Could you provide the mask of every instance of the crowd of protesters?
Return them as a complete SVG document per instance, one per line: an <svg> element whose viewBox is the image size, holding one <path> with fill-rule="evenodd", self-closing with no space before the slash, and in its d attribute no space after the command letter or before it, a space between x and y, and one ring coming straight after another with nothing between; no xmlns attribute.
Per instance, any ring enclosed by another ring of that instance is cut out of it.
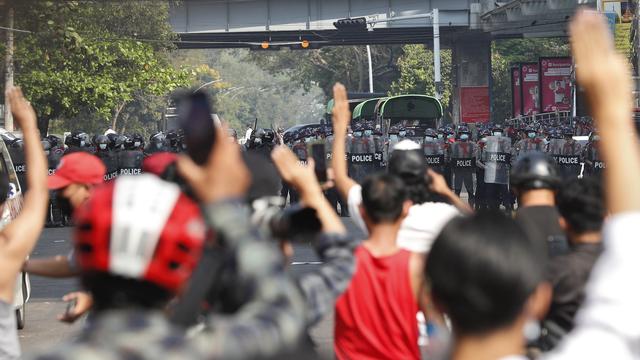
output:
<svg viewBox="0 0 640 360"><path fill-rule="evenodd" d="M215 141L205 161L196 163L190 157L160 152L145 159L145 174L103 182L107 169L97 157L81 152L64 155L55 174L47 177L47 161L37 128L36 115L18 88L9 89L7 93L15 120L23 131L27 188L21 213L0 231L0 359L196 359L313 358L317 356L308 330L331 312L335 313L334 354L339 359L417 359L424 355L418 341L425 325L432 340L440 333L450 333L450 342L436 358L463 360L547 358L554 359L639 359L640 327L636 324L640 287L633 285L635 275L640 273L640 244L632 239L640 214L640 147L631 116L631 80L625 61L615 53L605 20L598 14L581 10L570 23L572 49L577 68L577 78L588 97L601 138L599 150L607 165L602 178L573 179L563 184L552 159L537 151L518 158L511 181L520 206L513 217L489 209L475 212L450 189L445 178L427 166L421 145L410 140L398 141L388 159L388 171L369 175L360 184L348 176L344 145L351 116L344 85L334 86L332 173L322 185L314 173L314 160L301 167L296 155L285 146L276 147L263 162L246 156L224 127L215 130ZM12 302L17 275L22 271L56 277L78 277L83 289L65 297L76 300L75 308L60 317L72 322L88 312L86 324L75 338L33 355L27 348L21 356ZM71 254L48 259L27 259L43 229L51 190L73 206L74 246ZM304 209L297 216L312 214L307 232L275 232L271 216L267 227L260 226L260 193L278 196L279 188L264 183L270 177L277 177L295 190ZM302 236L309 240L323 262L318 269L296 277L285 266L292 255L291 239ZM324 192L334 186L357 226L365 232L365 240L358 242L346 229ZM9 183L0 181L0 192L9 193ZM427 323L418 320L421 311Z"/></svg>

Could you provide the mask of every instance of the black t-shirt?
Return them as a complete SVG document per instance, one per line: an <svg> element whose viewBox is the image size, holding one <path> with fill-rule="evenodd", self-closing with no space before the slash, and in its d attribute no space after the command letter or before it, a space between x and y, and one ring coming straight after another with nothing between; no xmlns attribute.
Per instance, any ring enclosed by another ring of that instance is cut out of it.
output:
<svg viewBox="0 0 640 360"><path fill-rule="evenodd" d="M564 232L559 224L560 214L555 206L531 206L519 208L516 213L515 219L523 228L529 237L541 252L551 258L568 252L568 243Z"/></svg>
<svg viewBox="0 0 640 360"><path fill-rule="evenodd" d="M585 297L584 289L588 280L592 268L602 252L603 248L601 243L595 244L582 244L574 245L569 253L565 255L559 256L551 260L547 277L553 287L553 297L549 312L546 319L553 322L567 332L571 331L574 325L574 317L577 311L583 302Z"/></svg>

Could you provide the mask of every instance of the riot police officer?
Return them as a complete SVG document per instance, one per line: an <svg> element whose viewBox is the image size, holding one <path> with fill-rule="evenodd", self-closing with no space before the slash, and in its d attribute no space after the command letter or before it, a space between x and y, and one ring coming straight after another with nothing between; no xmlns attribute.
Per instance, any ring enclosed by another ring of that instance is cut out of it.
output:
<svg viewBox="0 0 640 360"><path fill-rule="evenodd" d="M551 139L548 149L548 153L553 157L557 164L559 173L563 179L575 178L580 174L581 166L580 161L581 163L582 148L578 142L572 138L574 133L572 126L564 126L561 131L562 139Z"/></svg>
<svg viewBox="0 0 640 360"><path fill-rule="evenodd" d="M462 190L462 185L465 187L469 197L469 203L473 206L475 200L475 196L473 180L473 175L475 171L478 151L477 146L470 138L471 134L469 130L465 125L458 128L457 140L451 145L450 152L450 163L453 170L453 178L454 192L459 196Z"/></svg>
<svg viewBox="0 0 640 360"><path fill-rule="evenodd" d="M169 131L166 136L165 141L169 151L175 153L180 153L184 151L184 146L183 148L184 140L184 132L180 129L175 129Z"/></svg>
<svg viewBox="0 0 640 360"><path fill-rule="evenodd" d="M21 189L23 192L27 191L26 170L26 164L23 143L23 139L16 139L9 144L8 148L9 154L13 163L14 169L16 173Z"/></svg>
<svg viewBox="0 0 640 360"><path fill-rule="evenodd" d="M535 128L529 126L524 129L524 134L526 137L520 140L518 140L514 147L513 154L516 160L523 155L532 152L542 152L545 148L542 139L538 137L538 133Z"/></svg>
<svg viewBox="0 0 640 360"><path fill-rule="evenodd" d="M67 147L65 154L83 151L84 152L92 152L92 149L90 149L91 144L90 143L89 135L84 132L78 131L74 131L69 135L65 138L65 142L64 142Z"/></svg>
<svg viewBox="0 0 640 360"><path fill-rule="evenodd" d="M481 160L483 159L484 155L484 151L488 137L491 136L491 131L488 129L480 129L479 134L480 139L477 141L478 149L478 158L479 160L476 164L476 200L475 209L484 209L488 208L488 200L486 195L485 180L485 173L484 164Z"/></svg>
<svg viewBox="0 0 640 360"><path fill-rule="evenodd" d="M104 135L97 135L94 141L96 149L95 152L96 156L104 163L106 168L106 172L104 176L104 182L108 181L113 180L118 176L119 171L118 158L116 154L109 147L109 138Z"/></svg>
<svg viewBox="0 0 640 360"><path fill-rule="evenodd" d="M509 175L512 151L511 146L511 138L507 136L502 136L503 133L501 127L497 127L492 130L494 135L485 137L483 141L482 155L479 161L479 167L483 169L484 180L483 183L483 195L487 208L497 210L502 203L509 212L512 207L512 200L509 189Z"/></svg>
<svg viewBox="0 0 640 360"><path fill-rule="evenodd" d="M365 125L362 123L356 123L352 125L353 131L353 136L347 144L348 160L349 176L357 182L362 182L366 176L377 170L382 159L376 159L375 148L375 144L372 137L373 129L365 129Z"/></svg>
<svg viewBox="0 0 640 360"><path fill-rule="evenodd" d="M126 137L123 142L123 149L117 153L117 156L119 168L119 176L126 175L138 175L142 173L142 165L144 157L144 153L139 146L135 146L137 141L131 137Z"/></svg>
<svg viewBox="0 0 640 360"><path fill-rule="evenodd" d="M166 144L166 135L162 132L157 132L150 136L149 143L147 147L145 148L144 153L145 156L148 156L154 153L161 152L165 152L169 150Z"/></svg>
<svg viewBox="0 0 640 360"><path fill-rule="evenodd" d="M425 157L427 165L432 169L440 174L444 174L445 168L445 147L444 142L438 140L438 134L435 130L431 128L427 128L425 131L425 135L423 145L423 150Z"/></svg>
<svg viewBox="0 0 640 360"><path fill-rule="evenodd" d="M589 176L601 176L606 166L600 155L600 151L599 144L600 138L598 133L594 131L590 134L589 142L585 147L583 151L583 158L585 165L585 174Z"/></svg>

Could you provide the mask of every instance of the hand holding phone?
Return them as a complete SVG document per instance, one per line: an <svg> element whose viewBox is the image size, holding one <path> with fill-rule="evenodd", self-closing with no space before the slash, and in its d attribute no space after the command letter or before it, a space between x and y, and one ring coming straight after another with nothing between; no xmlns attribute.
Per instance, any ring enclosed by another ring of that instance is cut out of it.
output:
<svg viewBox="0 0 640 360"><path fill-rule="evenodd" d="M216 135L216 129L209 100L206 94L202 92L195 92L185 97L180 105L180 112L179 123L184 132L185 140L187 147L187 153L197 165L204 165L208 159L210 152L213 147Z"/></svg>

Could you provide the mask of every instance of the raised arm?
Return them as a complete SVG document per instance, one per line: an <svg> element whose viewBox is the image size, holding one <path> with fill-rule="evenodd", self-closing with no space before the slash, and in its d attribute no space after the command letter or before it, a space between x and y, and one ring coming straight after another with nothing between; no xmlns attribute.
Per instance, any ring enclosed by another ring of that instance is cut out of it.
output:
<svg viewBox="0 0 640 360"><path fill-rule="evenodd" d="M313 159L306 168L298 165L296 157L287 147L280 147L272 152L272 157L282 177L296 189L300 194L302 202L305 206L315 209L322 226L322 233L314 241L314 246L323 264L318 270L306 273L297 279L297 283L303 294L307 305L306 316L308 325L313 325L334 308L336 299L348 286L355 269L355 263L353 253L355 242L347 232L344 226L329 203L323 195L320 185L313 171Z"/></svg>
<svg viewBox="0 0 640 360"><path fill-rule="evenodd" d="M605 250L591 273L584 304L576 316L576 325L573 331L549 358L555 359L604 358L627 359L638 358L638 343L640 339L640 332L635 321L640 315L640 287L635 281L640 269L638 258L640 247L637 237L637 225L640 219L640 150L632 119L632 98L631 77L626 61L614 50L611 34L602 15L587 11L580 11L570 25L572 51L575 59L578 81L585 91L601 136L602 159L608 163L604 174L607 206L612 214L608 219L603 230Z"/></svg>
<svg viewBox="0 0 640 360"><path fill-rule="evenodd" d="M47 175L47 161L40 140L40 136L37 126L36 114L30 104L24 97L19 88L8 89L7 95L14 118L22 130L23 134L25 157L27 169L27 177L28 191L24 196L24 202L21 212L0 234L0 274L0 295L3 300L11 300L15 278L22 266L25 258L32 250L43 228L48 204ZM7 194L0 194L4 200Z"/></svg>
<svg viewBox="0 0 640 360"><path fill-rule="evenodd" d="M235 255L237 262L237 276L243 284L248 284L252 290L247 301L238 312L230 316L208 316L207 322L212 330L203 333L192 339L192 344L202 358L218 358L225 359L274 357L281 351L295 346L305 325L304 305L299 291L284 273L281 254L274 244L261 238L259 232L250 224L249 213L244 201L251 176L242 159L239 146L225 140L223 134L227 131L217 131L216 144L205 167L199 167L186 157L180 158L178 162L179 171L194 190L203 205L205 220L215 230L217 239Z"/></svg>
<svg viewBox="0 0 640 360"><path fill-rule="evenodd" d="M334 96L333 121L334 137L332 153L332 167L334 171L336 187L339 193L344 199L348 199L349 189L358 184L348 176L345 145L346 147L347 129L351 120L351 114L348 102L346 89L342 84L338 83L333 87Z"/></svg>

